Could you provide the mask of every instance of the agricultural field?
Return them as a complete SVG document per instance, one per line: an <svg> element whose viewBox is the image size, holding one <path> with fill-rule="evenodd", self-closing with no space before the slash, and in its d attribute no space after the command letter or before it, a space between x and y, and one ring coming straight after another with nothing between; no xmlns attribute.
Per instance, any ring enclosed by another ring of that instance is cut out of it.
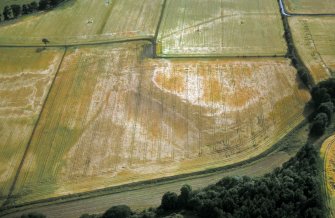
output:
<svg viewBox="0 0 335 218"><path fill-rule="evenodd" d="M74 200L68 199L64 202L58 200L55 204L39 205L38 211L44 214L49 218L70 217L68 218L77 217L85 213L102 213L108 209L112 205L125 204L129 206L134 210L141 210L152 207L156 207L159 205L161 198L165 192L169 191L178 193L183 184L190 184L194 190L202 188L215 183L226 176L242 176L259 177L270 172L287 161L299 151L305 141L301 139L306 139L308 134L308 124L287 136L279 143L280 144L274 151L262 158L249 164L234 167L231 169L222 170L184 177L177 179L166 180L149 184L140 184L128 187L117 187L102 191L103 195L94 192L84 196L83 198ZM11 214L5 218L16 218L25 213L36 211L36 208L27 208ZM283 150L283 146L288 142L290 146L289 150Z"/></svg>
<svg viewBox="0 0 335 218"><path fill-rule="evenodd" d="M23 156L31 135L40 113L43 104L48 93L63 54L63 49L50 49L39 53L34 49L12 49L0 48L0 64L1 68L0 75L0 152L0 205L3 201L5 196L7 196ZM31 157L27 156L28 160Z"/></svg>
<svg viewBox="0 0 335 218"><path fill-rule="evenodd" d="M331 214L335 214L335 135L333 135L323 142L320 152L324 160L324 177L326 189L330 203Z"/></svg>
<svg viewBox="0 0 335 218"><path fill-rule="evenodd" d="M324 80L330 77L335 71L335 29L330 27L335 26L335 17L289 17L289 23L293 36L294 43L297 49L300 56L307 67L310 71L313 78L316 83L320 81Z"/></svg>
<svg viewBox="0 0 335 218"><path fill-rule="evenodd" d="M70 1L50 11L27 16L6 24L2 24L0 30L0 44L11 44L18 45L22 44L41 45L41 38L47 38L51 44L76 44L120 40L134 39L147 37L148 38L153 38L155 34L162 6L162 0L104 0L98 1L84 0L78 1Z"/></svg>
<svg viewBox="0 0 335 218"><path fill-rule="evenodd" d="M324 0L320 1L314 0L284 0L285 5L286 9L289 13L298 14L335 14L335 1L331 0Z"/></svg>
<svg viewBox="0 0 335 218"><path fill-rule="evenodd" d="M139 42L76 48L69 48L46 103L32 140L13 194L19 197L16 203L20 203L129 183L219 167L249 159L263 152L270 147L304 119L303 112L305 103L310 99L309 93L297 83L295 70L285 58L229 59L214 60L208 59L150 59L145 56L150 43Z"/></svg>
<svg viewBox="0 0 335 218"><path fill-rule="evenodd" d="M177 56L284 56L287 51L286 43L283 37L284 31L279 8L277 0L257 0L253 1L245 0L234 1L226 0L212 0L210 4L202 0L167 0L167 1L157 40L157 54L162 57Z"/></svg>

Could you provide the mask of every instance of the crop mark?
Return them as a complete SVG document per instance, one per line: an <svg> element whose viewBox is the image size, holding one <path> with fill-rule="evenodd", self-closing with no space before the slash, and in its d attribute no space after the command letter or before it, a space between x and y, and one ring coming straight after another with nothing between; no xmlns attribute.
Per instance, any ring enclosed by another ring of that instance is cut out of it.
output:
<svg viewBox="0 0 335 218"><path fill-rule="evenodd" d="M17 182L18 178L19 175L21 171L25 160L34 135L40 120L42 114L52 89L59 71L60 69L66 54L67 49L65 46L64 51L64 52L60 61L57 69L53 79L47 95L43 103L39 114L29 140L26 146L26 148L16 173L12 184L9 190L9 192L5 201L1 207L7 206L10 202L10 200L13 196L13 192Z"/></svg>

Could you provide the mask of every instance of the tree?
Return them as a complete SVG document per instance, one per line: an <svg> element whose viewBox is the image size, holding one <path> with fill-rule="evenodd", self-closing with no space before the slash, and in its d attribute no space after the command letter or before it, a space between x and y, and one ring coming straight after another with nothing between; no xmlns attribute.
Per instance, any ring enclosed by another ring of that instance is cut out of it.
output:
<svg viewBox="0 0 335 218"><path fill-rule="evenodd" d="M309 74L305 71L301 69L297 71L299 72L298 73L299 77L304 84L308 87L310 84L310 79Z"/></svg>
<svg viewBox="0 0 335 218"><path fill-rule="evenodd" d="M103 214L102 218L127 218L131 216L131 209L126 205L116 205L118 206L114 206L109 209Z"/></svg>
<svg viewBox="0 0 335 218"><path fill-rule="evenodd" d="M38 9L40 10L44 10L49 8L50 7L49 2L49 0L40 0Z"/></svg>
<svg viewBox="0 0 335 218"><path fill-rule="evenodd" d="M35 212L31 212L31 213L21 215L21 218L46 218L46 216L40 213Z"/></svg>
<svg viewBox="0 0 335 218"><path fill-rule="evenodd" d="M177 207L178 197L176 193L172 192L166 192L163 196L161 201L161 205L160 207L166 211L168 211L175 210Z"/></svg>
<svg viewBox="0 0 335 218"><path fill-rule="evenodd" d="M318 136L319 136L323 134L325 130L327 125L328 125L328 118L327 114L323 113L318 113L314 119L312 125L311 130L311 134Z"/></svg>
<svg viewBox="0 0 335 218"><path fill-rule="evenodd" d="M51 42L47 39L45 38L43 38L42 41L45 45L45 46L49 43Z"/></svg>
<svg viewBox="0 0 335 218"><path fill-rule="evenodd" d="M5 6L3 12L4 20L8 20L13 18L12 10L9 6Z"/></svg>
<svg viewBox="0 0 335 218"><path fill-rule="evenodd" d="M325 88L316 87L312 89L312 98L316 105L317 106L319 106L321 103L330 101L331 97L330 96L327 92L327 89Z"/></svg>
<svg viewBox="0 0 335 218"><path fill-rule="evenodd" d="M31 2L30 5L31 12L37 11L38 9L38 4L34 1L35 2Z"/></svg>
<svg viewBox="0 0 335 218"><path fill-rule="evenodd" d="M325 102L320 105L317 110L317 113L323 113L327 114L328 120L328 122L330 122L332 118L332 115L334 111L334 105L333 103L329 101L330 102Z"/></svg>
<svg viewBox="0 0 335 218"><path fill-rule="evenodd" d="M12 10L13 14L13 18L18 18L16 17L21 16L21 11L22 13L21 6L19 5L15 5L17 4L13 5L10 6Z"/></svg>
<svg viewBox="0 0 335 218"><path fill-rule="evenodd" d="M178 197L178 203L179 207L183 208L187 208L188 207L188 203L191 197L192 191L192 189L190 185L186 184L182 186L180 190L180 195Z"/></svg>
<svg viewBox="0 0 335 218"><path fill-rule="evenodd" d="M29 10L28 5L24 4L22 7L22 15L26 15L30 13Z"/></svg>

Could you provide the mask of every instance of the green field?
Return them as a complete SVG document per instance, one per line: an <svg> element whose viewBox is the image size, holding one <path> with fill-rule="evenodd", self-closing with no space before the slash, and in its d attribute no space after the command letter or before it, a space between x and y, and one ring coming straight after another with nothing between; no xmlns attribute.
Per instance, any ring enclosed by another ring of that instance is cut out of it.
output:
<svg viewBox="0 0 335 218"><path fill-rule="evenodd" d="M2 25L0 29L0 44L14 44L16 45L25 44L42 45L41 38L48 38L51 44L75 44L95 42L108 41L122 39L121 40L148 37L153 37L155 32L161 10L162 0L115 0L105 1L79 0L77 1L71 1L58 7L51 11L28 16L22 18L10 23Z"/></svg>
<svg viewBox="0 0 335 218"><path fill-rule="evenodd" d="M335 29L331 27L335 26L335 17L290 17L289 20L289 24L291 28L294 42L300 56L305 64L309 70L315 82L318 82L326 79L334 75L335 69Z"/></svg>
<svg viewBox="0 0 335 218"><path fill-rule="evenodd" d="M257 0L253 1L245 0L234 1L224 0L213 0L209 3L202 0L167 0L163 19L159 31L157 42L157 53L161 56L247 56L267 56L284 55L287 49L283 35L284 31L278 4L276 0Z"/></svg>
<svg viewBox="0 0 335 218"><path fill-rule="evenodd" d="M47 95L62 56L62 49L56 50L48 50L38 54L34 49L8 49L0 48L0 64L1 68L0 77L0 159L0 189L1 197L7 196L18 168L35 125L45 99ZM27 160L31 157L27 155ZM4 199L0 198L0 203Z"/></svg>
<svg viewBox="0 0 335 218"><path fill-rule="evenodd" d="M323 1L315 0L284 0L285 5L286 9L289 13L304 14L334 14L335 12L335 1L331 0L321 0Z"/></svg>

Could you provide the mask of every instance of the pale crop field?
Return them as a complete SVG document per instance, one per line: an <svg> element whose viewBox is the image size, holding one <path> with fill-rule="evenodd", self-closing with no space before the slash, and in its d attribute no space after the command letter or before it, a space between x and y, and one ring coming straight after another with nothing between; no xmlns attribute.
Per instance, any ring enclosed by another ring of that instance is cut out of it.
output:
<svg viewBox="0 0 335 218"><path fill-rule="evenodd" d="M0 137L0 204L8 194L8 192L15 176L34 127L38 118L42 106L49 90L62 56L63 51L54 49L52 50L49 49L42 52L38 53L33 49L9 49L1 48L0 53ZM28 154L27 159L31 158Z"/></svg>
<svg viewBox="0 0 335 218"><path fill-rule="evenodd" d="M335 17L322 17L318 18L314 17L290 17L289 22L293 37L294 42L299 54L303 61L310 71L313 78L315 82L319 82L328 78L335 72L335 29L331 27L335 26Z"/></svg>
<svg viewBox="0 0 335 218"><path fill-rule="evenodd" d="M289 13L306 14L334 14L335 12L335 1L333 0L324 0L320 1L316 0L284 0L285 5L286 9Z"/></svg>
<svg viewBox="0 0 335 218"><path fill-rule="evenodd" d="M71 1L48 12L44 12L24 17L16 21L7 24L3 24L0 29L0 42L3 44L29 44L38 45L42 44L41 39L46 37L50 42L50 44L68 44L100 42L106 41L132 39L154 36L158 22L162 6L162 0L79 0L75 1Z"/></svg>
<svg viewBox="0 0 335 218"><path fill-rule="evenodd" d="M282 58L234 59L215 60L207 59L177 60L149 59L144 56L143 49L147 49L148 43L127 43L116 45L74 48L68 50L44 108L25 161L13 194L20 196L18 203L92 190L112 186L213 168L246 160L259 154L270 147L294 127L303 120L303 107L310 97L307 90L299 88L296 78L296 72L287 59Z"/></svg>
<svg viewBox="0 0 335 218"><path fill-rule="evenodd" d="M157 49L158 55L163 56L266 56L285 55L287 49L285 41L283 37L284 31L278 4L276 0L241 0L237 1L227 0L212 0L209 5L208 1L199 0L167 0L163 18L159 30Z"/></svg>

